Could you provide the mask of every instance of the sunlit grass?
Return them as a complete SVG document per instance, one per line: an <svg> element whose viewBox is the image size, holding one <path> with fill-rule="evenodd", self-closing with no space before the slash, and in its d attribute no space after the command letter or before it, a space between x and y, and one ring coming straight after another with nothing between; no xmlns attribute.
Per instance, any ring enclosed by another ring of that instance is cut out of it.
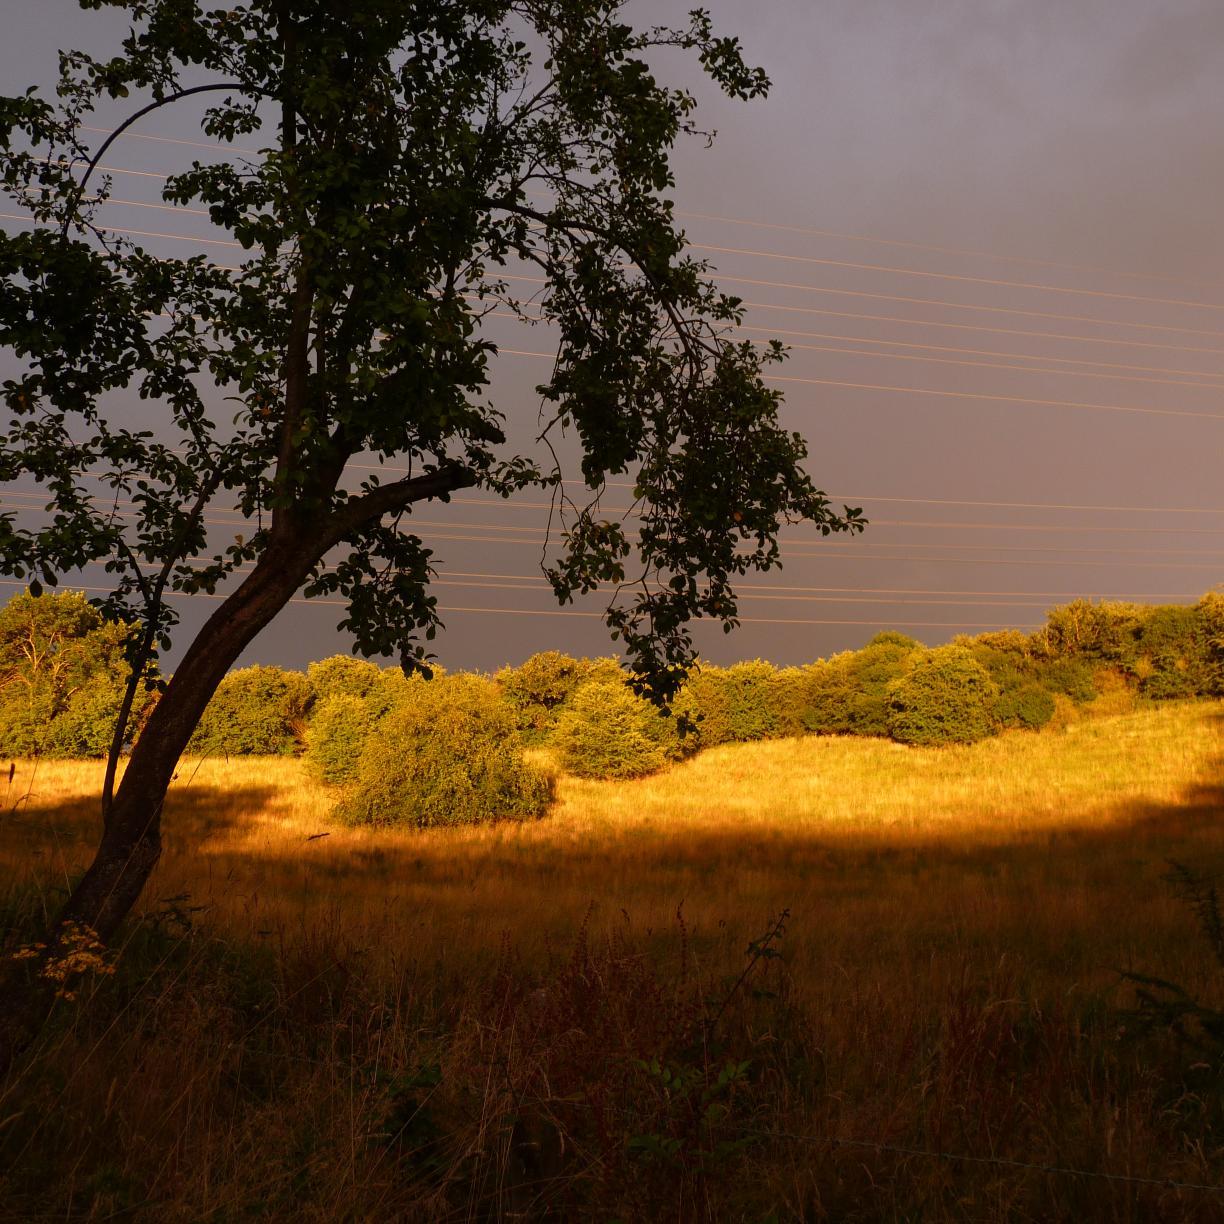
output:
<svg viewBox="0 0 1224 1224"><path fill-rule="evenodd" d="M744 964L744 946L787 906L782 1012L741 1017L748 1051L784 1076L757 1085L761 1125L841 1133L1053 1163L1203 1180L1224 1176L1215 1147L1179 1138L1157 1073L1122 1072L1108 1009L1125 1000L1117 969L1150 970L1218 1000L1221 975L1190 914L1161 881L1172 859L1206 872L1224 867L1224 702L1171 705L1074 723L1062 733L1008 735L967 748L924 750L867 740L814 738L722 747L636 783L561 780L555 809L539 821L443 831L358 831L330 821L332 795L294 758L183 761L166 808L164 858L142 904L145 916L183 912L233 949L263 949L275 976L282 1040L318 1051L258 1106L226 1086L266 1054L267 1038L226 1037L230 1004L199 997L209 980L150 1002L155 1038L130 1037L111 1064L93 1060L67 1077L75 1110L118 1111L129 1130L100 1147L175 1218L189 1218L199 1202L238 1217L285 1179L301 1144L297 1114L319 1129L319 1200L285 1209L318 1219L359 1217L386 1201L419 1203L386 1165L366 1162L367 1109L384 1108L366 1062L407 1067L441 1059L450 1114L476 1128L463 1151L479 1150L487 1127L517 1113L523 1092L549 1117L551 1094L598 1077L591 1050L568 1069L560 1051L589 1018L493 1006L507 963L527 979L565 963L585 921L593 941L620 932L667 974L691 954L704 993L723 991ZM1151 1218L1122 1190L976 1166L950 1180L939 1166L861 1155L835 1172L801 1147L751 1157L770 1203L828 1203L834 1219L912 1218L918 1204L943 1203L930 1219ZM2 808L0 873L51 910L92 854L102 767L93 763L18 762ZM75 1128L62 1088L22 1148ZM649 1017L625 1002L625 1053L650 1054ZM1201 1203L1181 1200L1161 1218L1198 1220ZM28 1111L16 1089L0 1102L15 1118ZM808 1206L779 1218L822 1218ZM510 1054L489 1036L511 1032Z"/></svg>
<svg viewBox="0 0 1224 1224"><path fill-rule="evenodd" d="M1043 932L1069 946L1075 929L1087 925L1120 956L1169 904L1157 881L1167 857L1211 855L1224 846L1201 789L1219 784L1224 747L1224 706L1199 702L1081 723L1053 735L1010 734L967 748L915 749L875 740L814 738L725 746L637 782L603 783L562 778L557 806L544 820L466 830L377 832L348 829L329 821L333 792L313 780L301 761L285 758L184 761L173 785L165 822L165 855L146 904L187 893L215 925L242 937L331 915L385 951L406 930L413 955L441 954L463 943L489 944L506 932L525 950L565 937L593 902L598 923L619 921L622 909L643 925L664 924L680 903L699 930L751 930L784 904L823 934L795 940L801 955L825 959L838 938L871 922L887 927L886 941L904 940L926 926L954 921L963 939L976 940L1012 921L1030 946ZM101 766L86 762L21 763L11 785L0 861L13 877L60 887L88 862Z"/></svg>

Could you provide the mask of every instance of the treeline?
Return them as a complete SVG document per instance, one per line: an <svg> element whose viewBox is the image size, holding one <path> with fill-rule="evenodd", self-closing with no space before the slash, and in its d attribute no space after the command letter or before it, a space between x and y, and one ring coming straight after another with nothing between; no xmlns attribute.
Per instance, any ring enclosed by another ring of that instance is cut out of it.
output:
<svg viewBox="0 0 1224 1224"><path fill-rule="evenodd" d="M1140 701L1224 696L1224 595L1212 593L1190 607L1077 601L1053 610L1036 633L995 632L929 648L898 632L880 633L864 647L804 666L780 668L759 660L726 667L698 666L666 714L633 693L616 659L580 659L549 651L490 676L438 673L428 680L343 655L314 663L303 673L263 665L235 671L222 681L187 750L197 755L302 754L319 779L340 787L338 815L356 822L431 825L541 812L552 794L549 770L524 756L524 747L541 746L565 771L588 778L633 778L719 744L805 735L872 735L914 745L967 744L1012 728L1033 731L1077 718L1083 709L1118 710ZM102 756L107 750L126 675L124 627L105 623L81 595L18 595L0 613L0 753L9 756ZM155 686L137 701L136 726L156 697Z"/></svg>

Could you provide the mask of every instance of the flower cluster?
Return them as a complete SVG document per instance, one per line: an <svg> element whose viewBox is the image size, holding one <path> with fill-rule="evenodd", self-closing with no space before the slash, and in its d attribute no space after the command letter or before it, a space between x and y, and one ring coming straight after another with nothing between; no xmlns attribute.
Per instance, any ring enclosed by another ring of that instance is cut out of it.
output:
<svg viewBox="0 0 1224 1224"><path fill-rule="evenodd" d="M72 987L87 974L114 975L114 966L104 959L105 947L93 927L67 920L61 928L56 946L41 967L40 976L55 985L55 998L70 1001L74 1000L77 994ZM47 951L47 944L34 942L19 949L10 956L13 961L41 959Z"/></svg>

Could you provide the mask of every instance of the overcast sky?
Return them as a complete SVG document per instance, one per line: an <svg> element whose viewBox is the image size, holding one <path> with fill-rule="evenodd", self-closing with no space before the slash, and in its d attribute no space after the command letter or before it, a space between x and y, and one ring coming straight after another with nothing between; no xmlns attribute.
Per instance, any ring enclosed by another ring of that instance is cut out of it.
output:
<svg viewBox="0 0 1224 1224"><path fill-rule="evenodd" d="M746 580L740 632L700 636L713 660L760 656L790 664L861 644L885 625L903 628L932 643L990 626L1038 624L1043 606L1076 594L1189 600L1224 579L1224 500L1219 481L1224 424L1224 258L1219 215L1224 192L1224 5L1188 0L722 0L711 5L720 30L737 35L775 82L766 102L731 103L699 88L718 141L679 150L677 199L689 236L729 289L751 303L747 324L795 346L783 371L787 422L809 439L812 475L830 494L865 508L874 525L856 542L822 543L810 529L788 532L784 570ZM447 666L492 668L547 647L606 654L607 634L593 615L556 615L537 577L544 513L535 503L509 506L472 498L417 513L447 581L436 589L449 627L434 648ZM1 1L0 79L5 93L52 82L58 45L105 50L123 28L114 13L82 13L69 0ZM349 647L335 629L338 608L292 606L244 659L296 665ZM522 427L534 420L541 359L504 356L497 361L497 400ZM152 140L121 140L107 160L129 171L167 172L200 151ZM116 206L114 225L203 238L198 218ZM194 110L153 115L136 130L146 136L199 138ZM148 204L159 200L157 179L116 175L116 196ZM494 336L509 348L537 351L548 338L508 322ZM145 237L154 253L182 253L182 242ZM650 20L686 4L640 5ZM209 610L198 603L184 609L187 627ZM692 67L675 64L682 80L696 85Z"/></svg>

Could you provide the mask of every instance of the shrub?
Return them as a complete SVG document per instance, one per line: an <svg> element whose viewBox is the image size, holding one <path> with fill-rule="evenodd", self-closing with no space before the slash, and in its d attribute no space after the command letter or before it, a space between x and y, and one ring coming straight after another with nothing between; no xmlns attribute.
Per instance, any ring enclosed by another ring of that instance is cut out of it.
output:
<svg viewBox="0 0 1224 1224"><path fill-rule="evenodd" d="M592 778L629 778L643 776L659 769L674 751L676 742L675 723L664 716L650 703L634 694L622 681L593 680L580 687L560 714L550 740L564 768L578 776Z"/></svg>
<svg viewBox="0 0 1224 1224"><path fill-rule="evenodd" d="M363 697L372 722L377 722L410 700L415 692L415 686L429 682L419 672L407 677L399 667L390 667L380 671L376 681ZM440 679L444 678L440 670L435 668L435 678Z"/></svg>
<svg viewBox="0 0 1224 1224"><path fill-rule="evenodd" d="M1139 655L1139 642L1147 612L1141 605L1117 602L1094 603L1081 599L1051 610L1047 615L1047 624L1037 636L1043 653L1055 657L1075 656L1101 660L1120 665L1125 669L1131 668Z"/></svg>
<svg viewBox="0 0 1224 1224"><path fill-rule="evenodd" d="M232 672L219 685L188 745L188 752L200 755L258 755L289 754L299 750L305 730L305 714L309 706L310 690L304 674L270 666L253 666Z"/></svg>
<svg viewBox="0 0 1224 1224"><path fill-rule="evenodd" d="M891 685L888 696L890 734L900 743L929 745L975 742L990 735L994 729L991 712L999 697L999 690L986 671L963 646L953 645L934 649L915 660L905 675Z"/></svg>
<svg viewBox="0 0 1224 1224"><path fill-rule="evenodd" d="M1035 674L1038 682L1052 693L1063 695L1078 703L1085 703L1094 700L1098 694L1092 666L1083 659L1071 657L1039 660Z"/></svg>
<svg viewBox="0 0 1224 1224"><path fill-rule="evenodd" d="M1204 596L1196 606L1204 642L1204 695L1224 696L1224 594L1212 592Z"/></svg>
<svg viewBox="0 0 1224 1224"><path fill-rule="evenodd" d="M315 775L328 783L346 783L356 779L359 761L374 723L368 704L357 696L339 693L326 699L316 707L306 734L306 759Z"/></svg>
<svg viewBox="0 0 1224 1224"><path fill-rule="evenodd" d="M777 671L774 678L773 693L777 725L776 733L783 737L795 737L805 734L804 718L808 704L808 694L812 678L812 669L808 667L788 667Z"/></svg>
<svg viewBox="0 0 1224 1224"><path fill-rule="evenodd" d="M502 819L538 816L546 810L553 792L552 776L524 760L522 739L515 726L514 714L489 681L472 675L459 675L407 681L412 699L393 706L374 735L369 736L359 761L355 784L336 811L347 823L430 827L485 823Z"/></svg>
<svg viewBox="0 0 1224 1224"><path fill-rule="evenodd" d="M1047 725L1055 714L1056 703L1054 694L1039 685L1030 682L1014 688L1004 690L996 701L992 712L994 720L1001 726L1037 730Z"/></svg>
<svg viewBox="0 0 1224 1224"><path fill-rule="evenodd" d="M729 697L722 669L698 664L692 669L673 703L672 709L677 719L684 718L691 725L682 742L689 752L714 747L732 740L732 722Z"/></svg>
<svg viewBox="0 0 1224 1224"><path fill-rule="evenodd" d="M781 701L781 689L778 680L778 670L770 663L759 659L735 664L722 673L722 681L726 694L730 733L729 738L736 742L749 742L777 737L782 734Z"/></svg>
<svg viewBox="0 0 1224 1224"><path fill-rule="evenodd" d="M518 727L528 742L541 742L550 732L563 705L583 683L595 678L620 679L621 667L615 659L605 658L592 660L575 658L557 651L538 652L516 668L504 668L493 677L503 697L515 710Z"/></svg>
<svg viewBox="0 0 1224 1224"><path fill-rule="evenodd" d="M1143 656L1140 690L1144 696L1156 700L1188 697L1210 693L1212 686L1211 649L1206 625L1199 606L1163 606L1151 609L1142 629L1139 646Z"/></svg>
<svg viewBox="0 0 1224 1224"><path fill-rule="evenodd" d="M889 631L875 636L862 650L836 655L811 667L803 724L808 730L820 734L849 734L884 737L888 735L890 719L888 693L890 684L903 674L910 659L923 649L919 643L903 634Z"/></svg>
<svg viewBox="0 0 1224 1224"><path fill-rule="evenodd" d="M333 697L342 696L364 698L379 681L382 671L378 666L368 661L345 655L335 655L326 659L309 664L306 674L309 685L312 705L320 707Z"/></svg>

